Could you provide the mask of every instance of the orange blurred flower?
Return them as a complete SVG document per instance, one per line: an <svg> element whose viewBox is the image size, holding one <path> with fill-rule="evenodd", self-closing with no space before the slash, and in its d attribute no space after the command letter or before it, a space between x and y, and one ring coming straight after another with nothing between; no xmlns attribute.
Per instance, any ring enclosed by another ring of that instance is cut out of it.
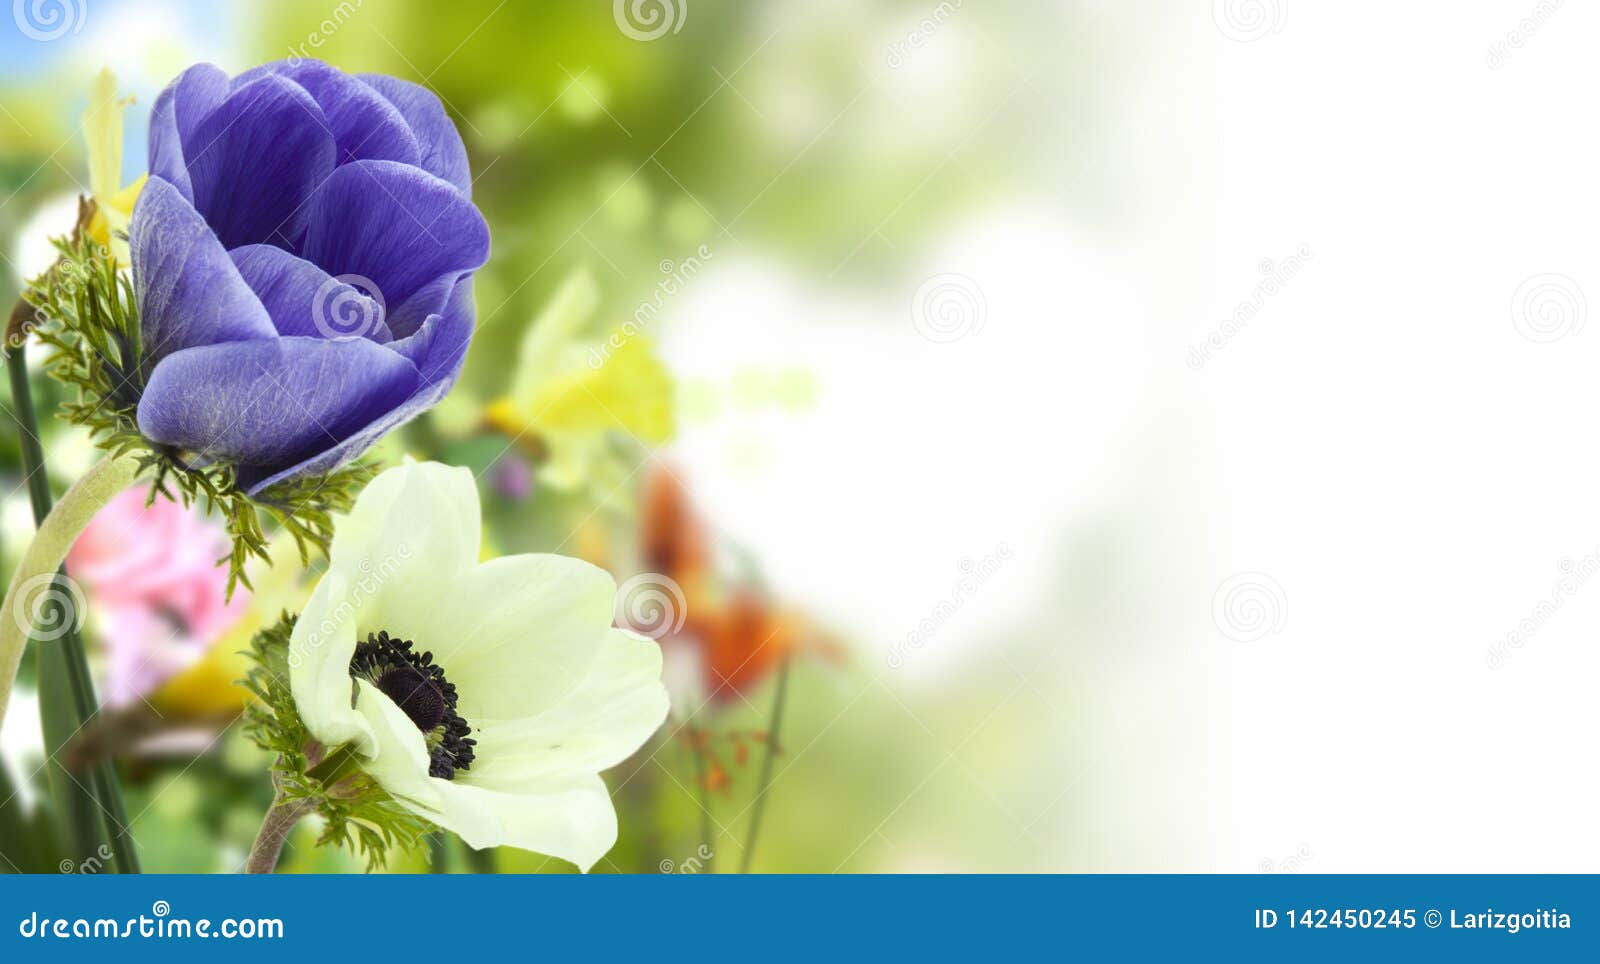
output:
<svg viewBox="0 0 1600 964"><path fill-rule="evenodd" d="M749 693L797 650L829 650L804 616L782 607L751 581L734 579L716 570L706 527L694 511L676 474L657 464L647 478L642 517L642 563L646 568L671 580L682 592L681 626L659 637L664 646L690 645L697 656L706 699L718 706Z"/></svg>

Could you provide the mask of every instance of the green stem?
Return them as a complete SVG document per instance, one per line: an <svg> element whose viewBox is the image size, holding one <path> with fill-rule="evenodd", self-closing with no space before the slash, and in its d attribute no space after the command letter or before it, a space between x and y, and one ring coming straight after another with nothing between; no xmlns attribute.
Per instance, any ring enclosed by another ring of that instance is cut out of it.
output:
<svg viewBox="0 0 1600 964"><path fill-rule="evenodd" d="M36 617L45 604L54 598L50 584L76 539L97 512L135 481L140 470L135 458L106 456L66 492L61 502L51 509L49 489L36 432L22 423L31 419L22 412L31 410L31 400L16 399L16 376L12 380L22 435L23 463L29 482L38 528L8 586L0 611L0 721L4 715L21 656ZM21 366L15 353L7 363L14 369ZM77 613L68 611L63 615L76 621Z"/></svg>
<svg viewBox="0 0 1600 964"><path fill-rule="evenodd" d="M709 783L704 750L701 744L703 734L690 723L689 728L691 750L694 760L696 776L698 803L700 811L700 834L703 844L702 849L708 856L704 865L706 873L714 873L715 839L712 827L712 815L710 810Z"/></svg>
<svg viewBox="0 0 1600 964"><path fill-rule="evenodd" d="M31 629L34 606L55 603L56 627L65 630L58 638L39 647L40 702L51 769L53 796L61 802L81 855L98 853L101 840L109 844L112 864L121 873L139 873L139 863L112 761L107 760L82 775L87 784L66 770L59 757L65 742L93 720L99 709L77 623L71 588L60 568L69 547L97 510L132 482L138 473L135 460L106 458L70 489L59 506L52 509L48 477L43 458L22 344L15 344L7 356L22 462L38 529L0 605L0 721L4 716L21 657ZM29 592L30 599L21 598L23 588L41 589L49 583L42 596ZM96 823L102 821L100 833L90 833Z"/></svg>
<svg viewBox="0 0 1600 964"><path fill-rule="evenodd" d="M741 860L740 874L749 873L771 783L774 760L779 750L778 740L785 707L791 662L786 656L778 672L773 708L766 741L766 750L751 818L751 822Z"/></svg>
<svg viewBox="0 0 1600 964"><path fill-rule="evenodd" d="M315 803L308 798L286 801L277 796L265 816L260 830L247 857L246 872L253 874L268 874L274 871L287 837L299 820L315 810Z"/></svg>

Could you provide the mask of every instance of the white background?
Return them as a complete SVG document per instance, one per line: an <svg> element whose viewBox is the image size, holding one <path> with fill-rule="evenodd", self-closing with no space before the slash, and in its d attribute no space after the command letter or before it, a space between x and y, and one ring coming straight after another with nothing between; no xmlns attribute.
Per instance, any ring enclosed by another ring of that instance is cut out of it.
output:
<svg viewBox="0 0 1600 964"><path fill-rule="evenodd" d="M763 486L724 477L713 438L687 433L679 452L731 531L774 561L776 581L878 646L891 647L955 578L955 562L1008 542L1018 561L967 607L921 662L891 684L910 695L1004 659L1035 675L1031 765L1053 774L1044 788L991 785L1004 810L1055 828L977 865L1120 870L1591 871L1600 857L1595 737L1600 730L1600 577L1561 584L1600 541L1600 281L1597 168L1600 10L1564 3L1533 27L1533 4L1276 3L1254 5L1273 25L1256 37L1235 4L1079 4L1037 38L1099 51L1092 75L1039 67L1029 84L1045 100L1093 86L1094 107L1017 138L1021 154L1064 154L1024 213L1002 204L959 230L878 303L849 302L815 282L788 289L730 255L692 296L694 325L668 342L677 365L722 364L712 347L755 324L768 356L812 359L824 378L823 411L774 443L782 465ZM974 278L988 297L985 330L957 346L908 343L899 314L920 277L951 269ZM1238 573L1264 573L1274 585L1267 634L1246 640L1213 615L1214 593ZM1262 281L1261 261L1279 262L1306 247L1305 267L1198 369L1188 357ZM1529 277L1562 274L1586 307L1552 303L1519 320L1512 297ZM1492 664L1490 649L1530 619L1538 628ZM951 820L943 811L924 835L934 851ZM971 36L957 17L940 41Z"/></svg>

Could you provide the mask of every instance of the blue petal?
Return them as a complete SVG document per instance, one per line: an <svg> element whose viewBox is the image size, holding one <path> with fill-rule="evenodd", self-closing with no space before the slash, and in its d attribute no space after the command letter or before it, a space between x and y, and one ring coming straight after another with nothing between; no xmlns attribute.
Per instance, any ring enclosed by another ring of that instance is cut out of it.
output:
<svg viewBox="0 0 1600 964"><path fill-rule="evenodd" d="M419 370L422 384L439 389L438 397L442 398L454 382L461 368L474 328L475 312L470 275L460 278L440 312L429 315L413 334L392 343L389 347L411 360Z"/></svg>
<svg viewBox="0 0 1600 964"><path fill-rule="evenodd" d="M314 99L299 84L271 74L238 89L198 125L187 159L195 206L206 217L226 249L254 243L272 243L292 248L303 232L309 212L308 199L334 168L336 146L328 122Z"/></svg>
<svg viewBox="0 0 1600 964"><path fill-rule="evenodd" d="M333 277L314 264L272 245L248 245L229 252L242 277L264 305L279 335L329 338L354 336L368 338L382 344L392 340L393 336L385 320L385 306L360 288Z"/></svg>
<svg viewBox="0 0 1600 964"><path fill-rule="evenodd" d="M442 311L464 274L449 273L433 279L414 292L388 314L387 319L390 329L399 337L406 337L416 332L429 317Z"/></svg>
<svg viewBox="0 0 1600 964"><path fill-rule="evenodd" d="M358 338L333 340L289 337L193 348L168 356L152 373L136 413L141 432L151 440L238 464L240 484L258 492L267 476L281 476L297 464L335 449L346 450L347 442L406 404L417 390L418 371L406 358L376 343Z"/></svg>
<svg viewBox="0 0 1600 964"><path fill-rule="evenodd" d="M360 74L359 79L374 89L395 106L407 121L422 150L421 167L452 184L465 195L471 196L471 176L466 151L458 130L447 114L437 95L421 86L389 76L374 74Z"/></svg>
<svg viewBox="0 0 1600 964"><path fill-rule="evenodd" d="M185 158L192 146L196 127L224 101L228 91L228 79L225 73L211 64L201 63L188 68L163 90L154 103L151 114L148 150L149 173L170 183L192 204L193 194Z"/></svg>
<svg viewBox="0 0 1600 964"><path fill-rule="evenodd" d="M251 476L249 491L253 494L277 482L303 475L324 472L354 459L389 432L438 403L452 387L460 371L474 327L474 316L470 277L464 277L458 283L442 313L431 315L411 337L393 342L385 349L397 352L413 362L421 373L417 390L400 405L379 417L337 445L297 464L259 478Z"/></svg>
<svg viewBox="0 0 1600 964"><path fill-rule="evenodd" d="M339 167L315 194L301 254L334 275L356 275L373 281L388 304L401 305L427 284L448 276L449 284L486 263L489 247L488 228L481 215L469 200L445 182L417 168L386 161L358 161Z"/></svg>
<svg viewBox="0 0 1600 964"><path fill-rule="evenodd" d="M400 111L379 93L360 80L318 60L297 59L272 62L246 72L232 81L235 90L270 73L285 76L306 90L320 106L334 135L337 147L336 164L362 159L394 160L415 166L420 163L421 151L417 139Z"/></svg>
<svg viewBox="0 0 1600 964"><path fill-rule="evenodd" d="M205 221L173 185L158 177L150 177L135 208L129 230L134 289L139 304L145 371L172 352L209 344L275 337L276 332L269 316Z"/></svg>

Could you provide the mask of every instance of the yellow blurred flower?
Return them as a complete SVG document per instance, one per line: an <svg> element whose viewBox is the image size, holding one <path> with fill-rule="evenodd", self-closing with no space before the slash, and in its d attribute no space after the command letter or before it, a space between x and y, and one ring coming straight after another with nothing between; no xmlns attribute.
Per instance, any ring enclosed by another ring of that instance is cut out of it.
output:
<svg viewBox="0 0 1600 964"><path fill-rule="evenodd" d="M599 338L588 333L590 322L600 303L600 291L590 272L581 270L568 277L523 338L509 393L487 407L486 422L532 452L540 461L538 476L543 485L569 492L590 484L607 494L624 480L627 470L614 446L615 435L628 436L649 447L668 441L675 431L674 385L650 338L631 323L611 330Z"/></svg>
<svg viewBox="0 0 1600 964"><path fill-rule="evenodd" d="M123 113L132 98L117 98L115 75L108 69L102 69L91 84L88 108L84 114L83 127L89 170L89 187L97 209L88 229L93 239L109 247L118 264L129 264L128 244L120 235L127 232L133 209L146 180L145 174L126 186L120 184L123 148Z"/></svg>

